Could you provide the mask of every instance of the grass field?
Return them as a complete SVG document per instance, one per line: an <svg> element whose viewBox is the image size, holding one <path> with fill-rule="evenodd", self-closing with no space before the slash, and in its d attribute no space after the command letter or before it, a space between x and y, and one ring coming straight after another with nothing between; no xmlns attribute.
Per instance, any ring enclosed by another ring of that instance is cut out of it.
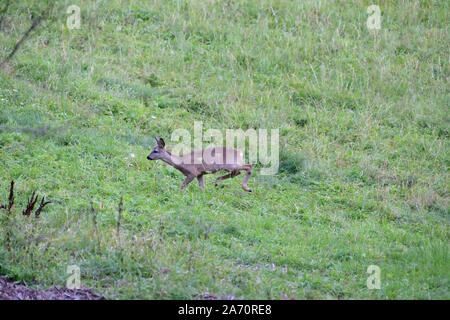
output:
<svg viewBox="0 0 450 320"><path fill-rule="evenodd" d="M190 299L207 297L257 299L450 299L449 228L449 1L347 1L227 0L57 1L50 19L40 24L0 72L0 204L7 202L10 180L16 181L16 202L12 216L0 209L2 220L0 231L0 274L38 288L66 284L68 265L79 265L82 284L111 299ZM213 188L214 175L206 175L206 189L202 193L195 181L182 191L177 190L184 177L177 171L159 161L146 161L157 134L169 143L173 129L193 130L194 121L203 121L204 129L280 128L280 165L278 175L260 176L257 164L249 182L253 194L241 190L242 176L223 182L224 188ZM0 58L6 57L31 23L30 15L45 7L45 1L24 0L11 2L0 32ZM43 209L40 220L22 216L22 210L34 189L54 202ZM373 3L381 8L381 30L367 30L367 9ZM81 29L68 30L66 8L73 3L81 8ZM381 289L367 287L369 265L379 266ZM116 230L120 197L124 197L119 235ZM5 243L6 233L13 233L9 250Z"/></svg>

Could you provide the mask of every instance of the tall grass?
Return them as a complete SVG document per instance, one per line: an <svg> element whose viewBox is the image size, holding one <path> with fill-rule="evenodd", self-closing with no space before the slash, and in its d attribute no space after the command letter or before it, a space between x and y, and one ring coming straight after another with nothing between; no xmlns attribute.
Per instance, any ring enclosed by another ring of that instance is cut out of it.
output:
<svg viewBox="0 0 450 320"><path fill-rule="evenodd" d="M89 286L110 298L201 298L205 296L248 298L350 299L449 298L448 117L448 1L381 1L381 30L371 33L366 26L368 1L162 1L107 1L60 1L55 7L52 18L35 31L0 74L0 201L7 200L7 182L14 179L18 193L26 195L37 189L54 202L41 215L38 228L43 237L31 258L24 247L15 246L17 254L13 260L4 244L0 246L0 273L36 286L65 285L67 265L80 265L82 285ZM254 194L243 194L236 179L226 181L222 190L212 187L213 177L207 175L204 193L193 182L184 193L177 191L183 177L169 166L145 160L155 134L169 140L171 132L179 127L192 131L194 120L201 120L207 128L280 128L280 170L276 176L260 176L256 169L249 182ZM36 1L13 1L0 31L0 55L5 57L30 24L30 12L40 9ZM81 7L81 30L63 28L67 17L65 9L73 3ZM378 265L381 270L381 290L369 290L366 285L368 265ZM117 239L118 205L123 195L119 243ZM22 205L27 199L16 199Z"/></svg>

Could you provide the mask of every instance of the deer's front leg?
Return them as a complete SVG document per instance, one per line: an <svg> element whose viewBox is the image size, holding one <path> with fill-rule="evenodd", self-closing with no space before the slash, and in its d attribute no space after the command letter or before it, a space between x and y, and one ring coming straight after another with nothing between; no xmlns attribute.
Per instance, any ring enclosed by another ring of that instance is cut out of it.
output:
<svg viewBox="0 0 450 320"><path fill-rule="evenodd" d="M188 175L181 185L180 186L180 190L181 190L195 178L195 175Z"/></svg>
<svg viewBox="0 0 450 320"><path fill-rule="evenodd" d="M197 177L197 181L198 179L199 186L201 190L204 190L204 185L203 174L202 174L198 176Z"/></svg>

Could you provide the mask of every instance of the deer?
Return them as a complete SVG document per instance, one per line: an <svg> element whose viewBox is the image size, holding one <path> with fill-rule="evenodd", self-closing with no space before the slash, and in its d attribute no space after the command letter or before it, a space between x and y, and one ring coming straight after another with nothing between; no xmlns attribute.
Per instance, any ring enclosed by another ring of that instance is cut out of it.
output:
<svg viewBox="0 0 450 320"><path fill-rule="evenodd" d="M186 176L185 180L180 184L180 190L182 190L197 177L200 189L204 191L204 184L203 175L208 174L215 173L219 171L226 171L230 173L219 177L215 180L214 184L217 188L219 181L235 177L241 173L241 171L247 171L242 186L244 190L251 193L252 191L247 185L252 169L252 164L243 164L243 155L242 151L233 148L221 146L215 147L211 147L200 150L195 150L186 154L178 156L173 154L166 149L164 140L162 138L154 137L157 143L155 147L147 157L148 160L161 160L178 170Z"/></svg>

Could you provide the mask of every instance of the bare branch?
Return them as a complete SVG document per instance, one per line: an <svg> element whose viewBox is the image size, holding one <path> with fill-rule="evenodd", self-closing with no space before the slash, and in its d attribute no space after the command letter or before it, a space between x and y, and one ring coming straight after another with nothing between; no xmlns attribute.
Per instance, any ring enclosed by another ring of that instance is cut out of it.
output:
<svg viewBox="0 0 450 320"><path fill-rule="evenodd" d="M12 206L13 208L14 202L14 182L12 179L10 186L9 200L8 207L7 206L8 213L10 213Z"/></svg>
<svg viewBox="0 0 450 320"><path fill-rule="evenodd" d="M94 232L97 237L97 247L99 251L101 246L100 242L100 238L98 230L97 221L97 212L94 208L94 206L92 200L90 201L91 207L91 211L93 215L93 220Z"/></svg>
<svg viewBox="0 0 450 320"><path fill-rule="evenodd" d="M117 228L117 236L119 247L120 245L120 231L121 217L123 209L123 197L122 195L119 204L118 211Z"/></svg>
<svg viewBox="0 0 450 320"><path fill-rule="evenodd" d="M5 5L0 13L0 29L2 29L2 23L5 15L7 11L10 4L10 0L6 0L6 1Z"/></svg>
<svg viewBox="0 0 450 320"><path fill-rule="evenodd" d="M39 208L36 210L35 214L35 218L39 218L39 216L41 212L41 211L46 205L51 203L51 201L45 201L45 196L44 196L41 201Z"/></svg>
<svg viewBox="0 0 450 320"><path fill-rule="evenodd" d="M44 20L45 20L53 7L54 3L52 2L42 13L33 20L32 24L22 37L15 45L13 49L7 57L1 62L0 66L2 66L12 58L17 51L21 45L28 37L31 32Z"/></svg>
<svg viewBox="0 0 450 320"><path fill-rule="evenodd" d="M37 194L35 197L35 192L34 190L29 200L28 201L26 209L25 208L22 212L24 216L29 216L34 208L35 205L37 201L38 197Z"/></svg>

